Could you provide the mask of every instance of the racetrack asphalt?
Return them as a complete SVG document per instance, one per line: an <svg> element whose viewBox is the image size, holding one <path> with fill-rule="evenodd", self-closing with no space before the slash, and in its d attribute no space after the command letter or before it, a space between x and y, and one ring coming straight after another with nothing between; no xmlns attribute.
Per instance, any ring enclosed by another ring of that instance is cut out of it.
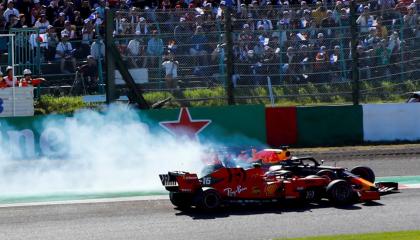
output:
<svg viewBox="0 0 420 240"><path fill-rule="evenodd" d="M303 207L299 206L241 207L230 208L214 213L182 212L173 208L168 200L81 204L57 205L25 207L4 208L0 209L0 240L23 239L62 240L85 239L153 239L157 240L178 239L269 239L277 237L290 237L314 235L409 230L420 228L420 190L405 190L401 193L386 196L375 204L369 206L358 204L348 208L342 209L321 205Z"/></svg>
<svg viewBox="0 0 420 240"><path fill-rule="evenodd" d="M322 235L390 231L409 230L420 229L420 189L407 189L398 194L387 195L375 203L370 205L358 204L348 208L333 208L326 203L319 205L295 206L289 204L278 206L233 207L214 213L181 212L173 207L168 200L150 200L51 205L10 207L0 208L0 240L29 239L55 240L80 239L179 239L267 239L281 237L292 237ZM372 167L379 176L420 175L420 157L384 157L378 158L341 160L336 162L337 166L344 166L367 165ZM326 161L327 165L335 162Z"/></svg>

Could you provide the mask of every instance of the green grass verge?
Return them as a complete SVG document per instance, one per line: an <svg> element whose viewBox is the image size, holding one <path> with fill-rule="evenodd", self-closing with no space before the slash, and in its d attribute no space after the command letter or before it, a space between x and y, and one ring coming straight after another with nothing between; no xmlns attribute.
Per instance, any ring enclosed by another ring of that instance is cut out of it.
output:
<svg viewBox="0 0 420 240"><path fill-rule="evenodd" d="M309 83L297 85L277 86L273 86L273 93L275 96L275 104L279 106L308 106L334 104L347 104L352 103L352 85L349 81L344 83L318 84ZM404 93L420 89L420 81L412 81L408 80L404 82L381 80L375 81L362 81L360 85L361 93L360 102L363 103L405 102L407 97ZM188 89L183 92L185 99L192 99L191 106L217 106L226 105L226 92L223 86L201 89ZM265 86L258 87L238 88L234 90L234 94L237 104L261 104L268 105L270 104L268 88ZM146 101L155 102L171 95L175 99L169 92L161 91L149 92L145 94ZM176 101L172 101L168 107L176 107L180 105Z"/></svg>
<svg viewBox="0 0 420 240"><path fill-rule="evenodd" d="M65 96L61 97L57 97L49 95L43 95L36 101L34 106L35 108L35 112L37 115L42 114L73 114L75 111L86 108L96 109L98 105L89 103L85 103L81 97Z"/></svg>
<svg viewBox="0 0 420 240"><path fill-rule="evenodd" d="M420 231L401 231L399 232L387 232L379 233L357 234L345 235L323 236L315 237L295 238L281 238L276 240L420 240Z"/></svg>
<svg viewBox="0 0 420 240"><path fill-rule="evenodd" d="M274 86L272 90L275 97L275 105L280 106L308 106L344 104L348 104L352 103L352 86L350 82L345 82L341 83L321 84L309 84L281 86ZM360 103L404 102L408 97L402 93L416 90L420 90L420 81L406 81L402 83L390 81L379 80L377 81L362 81L360 85L360 89L368 94L361 94ZM80 109L85 108L98 108L98 104L88 104L83 101L82 97L56 97L47 95L43 95L35 104L36 114L49 114L53 113L62 114L71 114ZM216 87L197 89L187 89L182 91L183 99L190 99L190 105L194 107L201 106L222 106L227 105L225 88L221 86ZM257 104L270 105L268 88L264 85L259 87L237 88L234 93L237 104ZM159 101L168 97L172 97L173 101L166 105L165 108L174 108L182 106L171 93L167 91L146 92L143 97L150 103L154 103Z"/></svg>

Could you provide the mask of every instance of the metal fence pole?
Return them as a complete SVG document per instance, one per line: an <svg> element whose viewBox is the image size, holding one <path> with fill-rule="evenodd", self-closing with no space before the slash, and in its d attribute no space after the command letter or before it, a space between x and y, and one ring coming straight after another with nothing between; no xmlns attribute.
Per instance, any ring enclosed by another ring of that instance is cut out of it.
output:
<svg viewBox="0 0 420 240"><path fill-rule="evenodd" d="M234 93L234 87L232 79L233 75L233 46L232 31L231 12L231 8L227 7L225 11L225 19L226 45L227 50L226 57L227 55L226 68L227 66L226 73L226 88L227 100L229 105L233 105L235 104Z"/></svg>
<svg viewBox="0 0 420 240"><path fill-rule="evenodd" d="M353 101L353 105L359 105L360 91L360 84L359 79L360 81L359 66L359 55L357 51L357 47L358 31L356 21L356 8L357 10L356 0L352 0L351 2L350 9L350 18L351 24L350 28L351 34L351 42L352 64L351 63L352 70L352 79Z"/></svg>
<svg viewBox="0 0 420 240"><path fill-rule="evenodd" d="M112 44L113 39L114 21L114 13L111 9L106 9L105 12L105 46L106 50L105 53L106 75L106 101L108 105L116 100L115 72L115 63L113 58L109 51L109 49Z"/></svg>
<svg viewBox="0 0 420 240"><path fill-rule="evenodd" d="M98 35L97 36L96 42L97 46L97 50L99 54L99 57L97 61L98 71L98 82L99 80L98 89L100 94L104 94L104 89L103 82L104 84L103 77L103 72L102 61L103 59L101 55L101 50L103 42L101 43L102 38L100 34L100 32L99 25L96 25L96 31Z"/></svg>

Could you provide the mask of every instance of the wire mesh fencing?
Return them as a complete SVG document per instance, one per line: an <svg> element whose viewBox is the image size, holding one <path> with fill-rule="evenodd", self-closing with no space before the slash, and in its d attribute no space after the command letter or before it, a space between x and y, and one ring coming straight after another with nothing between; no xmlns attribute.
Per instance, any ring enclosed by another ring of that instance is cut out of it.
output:
<svg viewBox="0 0 420 240"><path fill-rule="evenodd" d="M186 99L197 105L204 104L225 104L227 92L227 81L232 81L234 86L233 95L238 103L295 104L350 103L354 97L354 82L360 80L360 102L400 101L403 93L420 89L419 19L415 8L411 5L401 6L389 5L376 1L368 1L357 5L356 14L350 15L350 6L338 1L330 4L320 2L315 5L303 4L299 6L275 5L256 6L251 4L243 4L229 11L225 7L207 8L157 10L157 9L118 11L115 20L115 41L130 69L141 68L147 69L147 82L142 84L148 98L155 98L172 95L176 98ZM355 77L352 69L355 63L351 43L354 39L356 43L358 73ZM357 23L356 35L351 34L351 20ZM232 31L227 32L226 18L230 18ZM232 77L227 74L230 67L233 71ZM228 36L233 40L229 45Z"/></svg>

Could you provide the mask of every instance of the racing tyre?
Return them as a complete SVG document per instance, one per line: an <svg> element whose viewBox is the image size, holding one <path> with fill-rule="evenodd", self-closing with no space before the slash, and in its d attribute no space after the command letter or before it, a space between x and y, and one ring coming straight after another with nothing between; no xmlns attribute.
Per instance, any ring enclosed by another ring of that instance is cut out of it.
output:
<svg viewBox="0 0 420 240"><path fill-rule="evenodd" d="M190 195L185 193L175 192L170 192L169 195L170 200L172 204L180 209L187 209L191 207L192 199Z"/></svg>
<svg viewBox="0 0 420 240"><path fill-rule="evenodd" d="M325 170L321 170L316 173L317 176L324 177L324 176L328 177L331 181L337 179L337 176L335 172L331 170L327 169L323 169Z"/></svg>
<svg viewBox="0 0 420 240"><path fill-rule="evenodd" d="M351 170L351 173L360 177L372 183L376 182L375 181L375 175L372 169L368 167L364 166L357 166Z"/></svg>
<svg viewBox="0 0 420 240"><path fill-rule="evenodd" d="M326 190L328 198L333 204L338 205L344 205L351 204L351 203L353 199L353 190L350 184L348 183L344 180L335 180L331 182L330 182Z"/></svg>
<svg viewBox="0 0 420 240"><path fill-rule="evenodd" d="M212 189L206 189L201 193L200 206L202 209L209 210L213 210L219 208L221 204L221 198L219 194L216 190Z"/></svg>

